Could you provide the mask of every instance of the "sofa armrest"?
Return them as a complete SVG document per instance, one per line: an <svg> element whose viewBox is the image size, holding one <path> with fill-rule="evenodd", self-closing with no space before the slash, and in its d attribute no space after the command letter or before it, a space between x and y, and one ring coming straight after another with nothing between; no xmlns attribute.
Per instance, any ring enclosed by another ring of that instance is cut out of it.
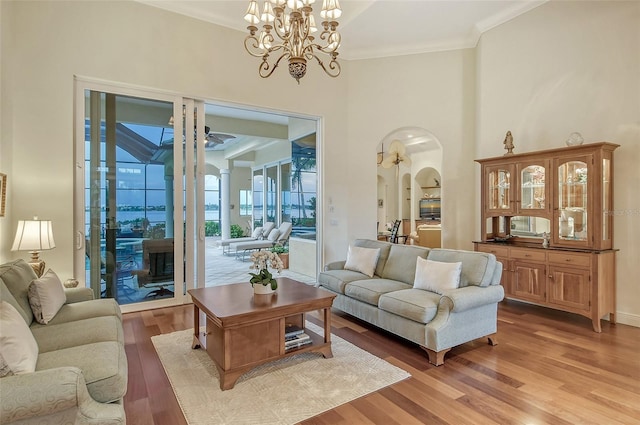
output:
<svg viewBox="0 0 640 425"><path fill-rule="evenodd" d="M118 404L107 404L99 403L92 399L87 390L85 381L80 369L73 367L61 367L24 374L5 377L0 380L2 395L0 402L0 423L6 424L31 418L41 418L48 415L57 414L69 410L69 415L75 423L103 425L124 424L125 417L122 406Z"/></svg>
<svg viewBox="0 0 640 425"><path fill-rule="evenodd" d="M503 300L504 296L504 288L500 285L491 285L486 287L474 286L459 288L445 292L441 298L440 303L446 302L450 304L449 310L453 312L462 312L476 307L499 302Z"/></svg>
<svg viewBox="0 0 640 425"><path fill-rule="evenodd" d="M65 288L66 302L67 304L90 300L94 299L94 294L92 289L84 287L77 287L75 288Z"/></svg>
<svg viewBox="0 0 640 425"><path fill-rule="evenodd" d="M326 264L324 268L324 271L337 270L343 270L346 263L346 262L347 261L344 260L340 261L336 261Z"/></svg>

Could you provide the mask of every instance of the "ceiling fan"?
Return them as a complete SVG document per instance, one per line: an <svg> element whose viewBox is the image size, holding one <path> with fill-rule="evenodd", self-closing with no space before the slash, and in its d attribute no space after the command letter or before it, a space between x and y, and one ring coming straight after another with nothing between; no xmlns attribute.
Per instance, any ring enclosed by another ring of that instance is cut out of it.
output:
<svg viewBox="0 0 640 425"><path fill-rule="evenodd" d="M383 158L380 164L385 168L390 168L394 166L398 166L402 163L407 166L411 166L411 159L406 154L406 149L404 144L398 140L393 140L390 145L389 150L385 157L383 153Z"/></svg>
<svg viewBox="0 0 640 425"><path fill-rule="evenodd" d="M225 141L236 138L235 136L227 134L210 132L210 127L205 126L205 147L212 147L223 144Z"/></svg>

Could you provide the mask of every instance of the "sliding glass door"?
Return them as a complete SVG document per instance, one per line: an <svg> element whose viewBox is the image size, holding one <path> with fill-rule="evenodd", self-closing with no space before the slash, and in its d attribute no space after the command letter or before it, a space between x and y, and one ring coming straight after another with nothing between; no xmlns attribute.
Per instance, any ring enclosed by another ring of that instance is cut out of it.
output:
<svg viewBox="0 0 640 425"><path fill-rule="evenodd" d="M196 196L197 188L203 187L204 178L197 173L199 161L203 164L204 149L198 150L198 135L202 138L204 129L198 130L198 118L203 121L202 103L179 97L97 86L87 82L76 82L76 97L79 108L76 112L76 215L75 219L76 243L75 267L77 276L84 276L87 287L92 288L96 297L115 298L121 306L130 304L131 310L185 302L188 287L204 286L202 277L198 280L199 262L204 262L204 254L197 256L198 248L204 253L203 243L198 243L198 229L204 230L204 195Z"/></svg>

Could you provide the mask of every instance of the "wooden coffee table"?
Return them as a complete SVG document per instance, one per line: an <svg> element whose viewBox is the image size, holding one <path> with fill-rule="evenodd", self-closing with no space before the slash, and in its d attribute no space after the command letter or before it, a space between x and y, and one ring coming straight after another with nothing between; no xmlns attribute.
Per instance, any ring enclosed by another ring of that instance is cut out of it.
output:
<svg viewBox="0 0 640 425"><path fill-rule="evenodd" d="M206 329L204 345L207 352L214 362L220 375L220 389L225 390L233 388L238 378L245 372L261 364L302 352L319 352L326 358L332 358L330 331L331 320L330 309L336 294L287 278L278 278L278 290L272 295L254 295L252 286L248 283L241 283L188 290L194 304L194 335L192 348L196 349L203 345L200 339L200 310L206 315ZM285 325L291 324L304 328L306 312L323 309L324 327L323 337L305 328L305 333L310 336L312 343L302 347L285 351Z"/></svg>

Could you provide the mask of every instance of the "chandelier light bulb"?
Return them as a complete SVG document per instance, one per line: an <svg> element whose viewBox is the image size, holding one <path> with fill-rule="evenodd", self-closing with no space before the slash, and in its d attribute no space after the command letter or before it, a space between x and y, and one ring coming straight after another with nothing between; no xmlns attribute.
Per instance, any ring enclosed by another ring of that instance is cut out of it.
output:
<svg viewBox="0 0 640 425"><path fill-rule="evenodd" d="M260 19L258 15L259 11L257 1L253 0L249 2L249 6L244 18L246 21L253 25L257 25L260 21Z"/></svg>
<svg viewBox="0 0 640 425"><path fill-rule="evenodd" d="M309 17L309 33L314 33L318 31L313 14L310 14Z"/></svg>
<svg viewBox="0 0 640 425"><path fill-rule="evenodd" d="M275 17L273 9L271 3L267 0L266 0L264 4L264 7L263 12L261 16L261 21L267 23L272 23L275 21Z"/></svg>

